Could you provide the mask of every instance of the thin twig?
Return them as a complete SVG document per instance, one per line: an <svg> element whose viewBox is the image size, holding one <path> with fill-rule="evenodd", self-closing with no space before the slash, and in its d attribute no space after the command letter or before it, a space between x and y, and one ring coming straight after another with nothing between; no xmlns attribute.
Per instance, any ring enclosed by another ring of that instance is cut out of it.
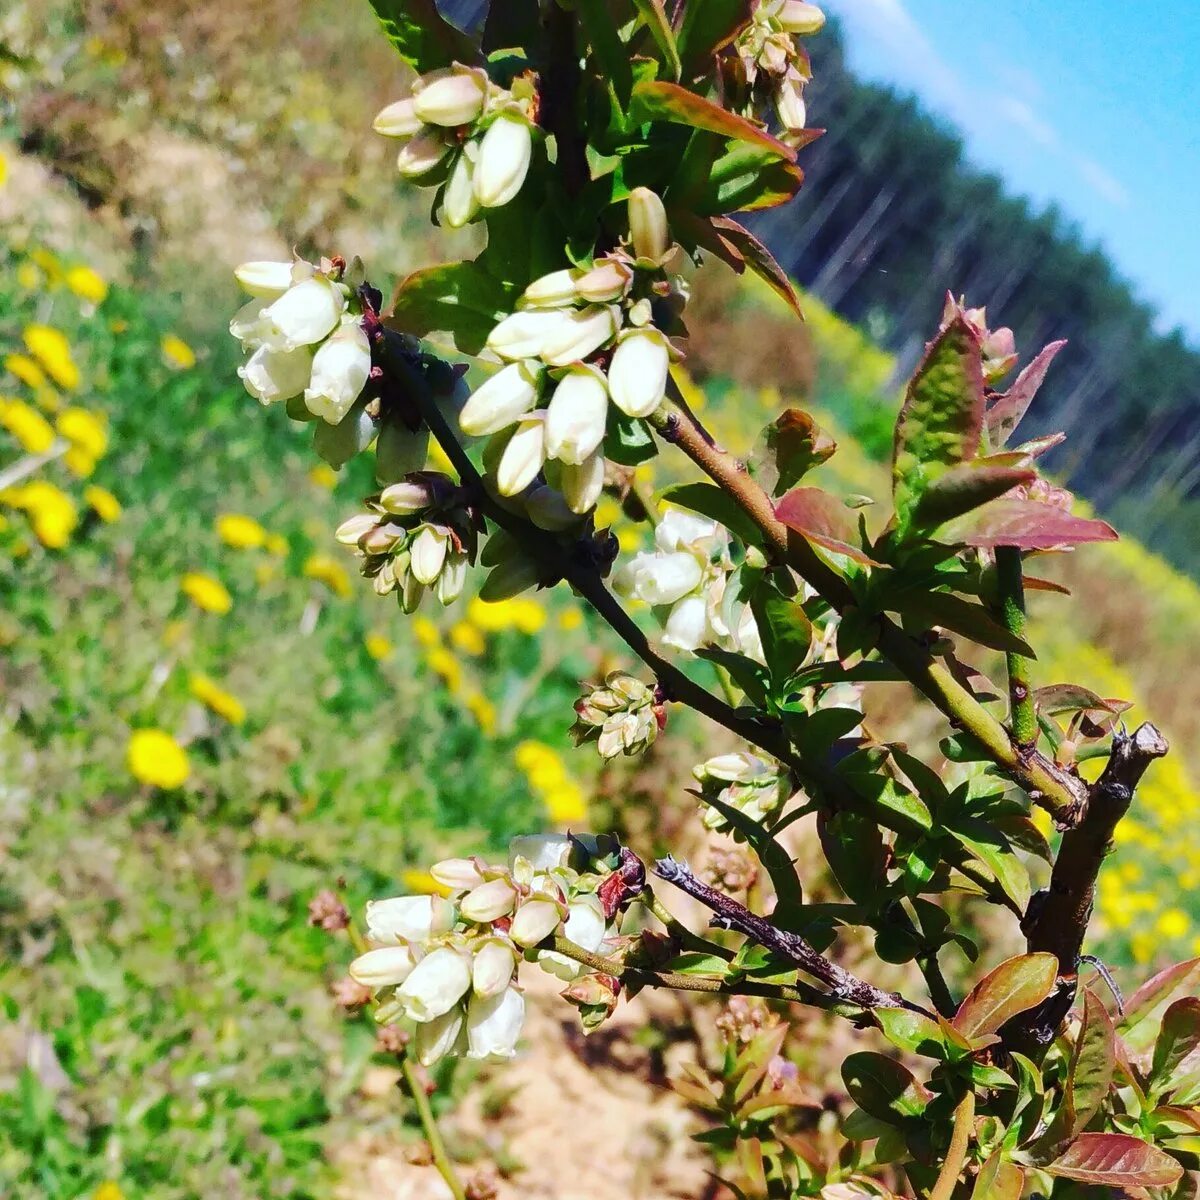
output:
<svg viewBox="0 0 1200 1200"><path fill-rule="evenodd" d="M409 1093L414 1104L432 1155L433 1162L455 1200L466 1200L465 1188L459 1178L447 1150L430 1103L430 1099L406 1049L400 1056L401 1071Z"/></svg>
<svg viewBox="0 0 1200 1200"><path fill-rule="evenodd" d="M1029 752L1036 745L1038 729L1030 673L1030 659L1017 651L1007 651L1006 658L1010 707L1010 723L1014 740L1019 750ZM1000 615L1004 628L1016 637L1024 639L1026 631L1026 616L1021 551L1015 547L998 547L996 551L996 572L1000 595Z"/></svg>
<svg viewBox="0 0 1200 1200"><path fill-rule="evenodd" d="M968 1089L955 1110L952 1137L940 1172L928 1200L950 1200L966 1161L973 1128L975 1109L975 1094Z"/></svg>

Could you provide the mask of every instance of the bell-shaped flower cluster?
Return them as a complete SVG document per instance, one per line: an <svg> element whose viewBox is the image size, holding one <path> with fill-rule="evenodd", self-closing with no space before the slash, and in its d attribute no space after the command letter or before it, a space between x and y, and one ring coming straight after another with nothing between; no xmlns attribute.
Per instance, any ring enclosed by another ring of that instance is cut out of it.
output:
<svg viewBox="0 0 1200 1200"><path fill-rule="evenodd" d="M711 519L674 509L668 511L655 529L655 550L637 553L617 569L612 582L617 593L650 604L665 627L661 643L679 651L693 652L707 645L732 650L762 662L763 652L758 629L748 605L727 585L733 568L727 530Z"/></svg>
<svg viewBox="0 0 1200 1200"><path fill-rule="evenodd" d="M657 689L626 673L617 671L606 676L603 686L589 686L589 691L575 703L576 721L570 732L577 746L595 740L600 756L607 760L622 754L629 756L646 751L654 742L666 723L665 706L657 694Z"/></svg>
<svg viewBox="0 0 1200 1200"><path fill-rule="evenodd" d="M420 185L441 187L441 219L451 228L460 228L475 219L481 210L505 206L520 192L532 159L534 128L532 117L536 96L529 77L519 77L510 91L491 82L484 69L457 65L424 74L414 81L409 95L385 107L373 121L376 132L403 141L396 164L401 175Z"/></svg>
<svg viewBox="0 0 1200 1200"><path fill-rule="evenodd" d="M361 573L372 581L378 595L396 593L405 612L415 612L426 592L432 592L441 604L450 605L463 591L468 566L475 561L477 541L476 521L463 503L461 489L447 476L434 472L414 472L367 500L367 511L345 520L334 535L341 544L354 548L361 557Z"/></svg>
<svg viewBox="0 0 1200 1200"><path fill-rule="evenodd" d="M717 832L732 831L736 840L744 840L731 825L727 817L709 803L714 798L727 806L737 810L749 819L769 827L774 816L780 812L792 791L787 774L778 766L746 752L736 752L716 756L695 767L692 773L700 785L699 796L705 807L703 822L706 827Z"/></svg>
<svg viewBox="0 0 1200 1200"><path fill-rule="evenodd" d="M517 983L518 962L535 958L544 969L570 983L588 969L560 953L536 949L558 932L588 952L598 953L614 931L598 892L605 875L576 869L571 861L587 854L567 837L549 835L514 838L507 865L490 865L477 858L448 859L431 867L432 876L450 892L450 897L402 896L367 904L367 937L373 947L350 964L350 978L371 990L378 1002L375 1019L383 1025L405 1017L416 1024L415 1044L419 1061L428 1066L450 1054L492 1062L514 1056L525 1013L524 995Z"/></svg>
<svg viewBox="0 0 1200 1200"><path fill-rule="evenodd" d="M820 8L803 0L757 0L751 21L736 40L735 49L745 79L754 95L764 99L770 98L783 131L784 140L802 134L806 127L807 115L803 89L812 77L808 56L796 39L818 32L826 19Z"/></svg>
<svg viewBox="0 0 1200 1200"><path fill-rule="evenodd" d="M532 488L549 487L571 513L584 515L595 506L604 484L603 444L610 424L610 402L626 419L646 418L663 403L671 359L679 354L668 337L678 331L686 293L682 280L668 269L678 250L670 242L662 200L646 189L637 189L629 201L630 239L586 269L560 269L533 282L521 296L517 310L495 325L486 346L504 365L469 398L459 417L465 434L491 438L485 457L496 491L503 497L517 497Z"/></svg>
<svg viewBox="0 0 1200 1200"><path fill-rule="evenodd" d="M346 417L366 385L372 365L370 344L362 322L363 312L357 293L345 280L345 266L340 260L324 260L317 266L302 259L291 262L256 261L244 263L234 271L238 282L251 298L230 321L230 333L238 339L249 356L238 372L248 392L265 405L280 401L300 402L308 414L336 426Z"/></svg>

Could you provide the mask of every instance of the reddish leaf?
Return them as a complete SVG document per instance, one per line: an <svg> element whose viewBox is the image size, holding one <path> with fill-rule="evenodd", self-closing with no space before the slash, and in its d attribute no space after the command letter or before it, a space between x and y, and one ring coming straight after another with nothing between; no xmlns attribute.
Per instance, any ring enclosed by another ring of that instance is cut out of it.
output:
<svg viewBox="0 0 1200 1200"><path fill-rule="evenodd" d="M1079 1136L1059 1158L1044 1168L1048 1174L1085 1183L1118 1188L1143 1187L1171 1187L1179 1181L1183 1173L1181 1165L1172 1157L1156 1147L1130 1135L1111 1133L1086 1133Z"/></svg>
<svg viewBox="0 0 1200 1200"><path fill-rule="evenodd" d="M860 547L858 526L850 510L839 500L818 488L801 487L788 492L776 506L776 516L786 526L810 541L864 564L874 562Z"/></svg>
<svg viewBox="0 0 1200 1200"><path fill-rule="evenodd" d="M910 523L915 527L931 529L1006 494L1014 488L1032 483L1037 477L1036 472L1024 467L997 465L980 465L979 460L956 465L931 482L921 495L912 511Z"/></svg>
<svg viewBox="0 0 1200 1200"><path fill-rule="evenodd" d="M1164 1015L1154 1049L1151 1080L1161 1087L1169 1082L1181 1063L1200 1047L1200 998L1186 997L1172 1003Z"/></svg>
<svg viewBox="0 0 1200 1200"><path fill-rule="evenodd" d="M809 413L790 407L761 432L748 461L748 469L758 483L772 496L776 496L794 486L814 467L828 460L836 450L836 442L817 425Z"/></svg>
<svg viewBox="0 0 1200 1200"><path fill-rule="evenodd" d="M1066 440L1066 433L1062 431L1044 435L1020 444L1012 449L1012 453L1020 455L1023 459L1036 460Z"/></svg>
<svg viewBox="0 0 1200 1200"><path fill-rule="evenodd" d="M1106 1098L1112 1085L1116 1062L1116 1036L1114 1026L1105 1006L1090 989L1085 989L1083 1017L1071 1058L1067 1104L1070 1123L1066 1136L1078 1135L1087 1126Z"/></svg>
<svg viewBox="0 0 1200 1200"><path fill-rule="evenodd" d="M1038 590L1063 595L1070 595L1070 589L1059 583L1054 581L1038 577L1026 575L1024 579L1024 586L1026 590Z"/></svg>
<svg viewBox="0 0 1200 1200"><path fill-rule="evenodd" d="M1057 981L1058 963L1053 954L1037 953L1012 958L1002 963L985 977L962 1002L952 1022L955 1028L971 1039L996 1032L1011 1018L1038 1005L1049 996Z"/></svg>
<svg viewBox="0 0 1200 1200"><path fill-rule="evenodd" d="M1037 688L1034 693L1035 704L1040 712L1050 715L1059 715L1070 712L1098 710L1118 715L1132 706L1130 702L1117 699L1106 699L1082 685L1064 683Z"/></svg>
<svg viewBox="0 0 1200 1200"><path fill-rule="evenodd" d="M1004 1160L1001 1151L997 1149L980 1169L972 1194L972 1200L1019 1200L1024 1187L1025 1177L1023 1170L1015 1164Z"/></svg>
<svg viewBox="0 0 1200 1200"><path fill-rule="evenodd" d="M895 428L893 454L893 492L896 510L903 524L910 509L932 480L950 467L975 457L979 450L984 411L984 394L979 332L961 314L956 316L927 347L925 355L910 383Z"/></svg>
<svg viewBox="0 0 1200 1200"><path fill-rule="evenodd" d="M1044 380L1050 366L1059 351L1066 345L1066 341L1057 341L1046 346L1020 374L1009 390L995 399L988 408L986 420L990 444L995 448L1003 446L1025 414Z"/></svg>
<svg viewBox="0 0 1200 1200"><path fill-rule="evenodd" d="M762 128L677 84L658 80L642 80L633 86L631 112L634 122L661 121L675 123L716 133L723 137L754 144L789 162L795 162L796 152Z"/></svg>
<svg viewBox="0 0 1200 1200"><path fill-rule="evenodd" d="M1168 1105L1159 1107L1154 1111L1153 1116L1158 1120L1165 1123L1169 1123L1168 1132L1175 1136L1189 1136L1200 1133L1200 1112L1193 1108L1186 1108Z"/></svg>
<svg viewBox="0 0 1200 1200"><path fill-rule="evenodd" d="M1195 992L1200 986L1200 956L1164 969L1138 988L1127 1005L1125 1015L1121 1023L1122 1030L1131 1030L1153 1015L1158 1008L1168 1003L1174 996L1183 991Z"/></svg>
<svg viewBox="0 0 1200 1200"><path fill-rule="evenodd" d="M1116 540L1118 535L1107 523L1074 516L1054 506L1030 500L1000 498L939 529L939 540L990 549L1000 546L1010 546L1025 550L1049 550L1090 542Z"/></svg>
<svg viewBox="0 0 1200 1200"><path fill-rule="evenodd" d="M742 225L730 218L717 216L712 218L713 225L717 227L724 241L734 247L746 266L766 282L793 310L797 316L803 318L800 303L790 278L763 243Z"/></svg>

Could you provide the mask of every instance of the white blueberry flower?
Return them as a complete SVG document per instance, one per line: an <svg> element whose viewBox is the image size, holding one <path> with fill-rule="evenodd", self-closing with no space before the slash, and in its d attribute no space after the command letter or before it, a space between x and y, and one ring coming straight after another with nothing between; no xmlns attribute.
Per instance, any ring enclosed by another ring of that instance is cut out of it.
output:
<svg viewBox="0 0 1200 1200"><path fill-rule="evenodd" d="M374 119L373 128L376 132L389 137L404 138L411 137L421 132L424 127L424 122L416 113L414 97L410 96L385 106Z"/></svg>
<svg viewBox="0 0 1200 1200"><path fill-rule="evenodd" d="M415 179L425 175L437 167L451 150L451 146L437 133L431 130L427 130L413 137L400 150L397 156L397 169L402 178Z"/></svg>
<svg viewBox="0 0 1200 1200"><path fill-rule="evenodd" d="M437 580L435 591L438 601L444 606L448 606L458 599L465 587L467 568L469 564L468 555L452 548L448 554L445 563Z"/></svg>
<svg viewBox="0 0 1200 1200"><path fill-rule="evenodd" d="M340 423L364 389L371 371L371 350L367 336L358 320L341 325L318 349L312 360L311 379L304 393L305 405L311 413L333 425Z"/></svg>
<svg viewBox="0 0 1200 1200"><path fill-rule="evenodd" d="M265 405L275 402L290 399L303 393L309 382L314 357L306 346L291 350L280 350L264 345L256 349L248 360L237 371L249 393Z"/></svg>
<svg viewBox="0 0 1200 1200"><path fill-rule="evenodd" d="M487 997L497 995L505 989L513 978L517 963L517 953L512 942L502 937L487 938L476 950L472 965L472 989L477 996Z"/></svg>
<svg viewBox="0 0 1200 1200"><path fill-rule="evenodd" d="M487 80L484 71L456 67L445 70L432 72L415 81L413 92L413 113L424 123L445 127L457 127L474 122L482 113L487 91Z"/></svg>
<svg viewBox="0 0 1200 1200"><path fill-rule="evenodd" d="M609 303L620 299L626 294L633 277L633 272L628 262L615 256L598 260L591 269L579 274L575 282L575 291L580 298L591 303Z"/></svg>
<svg viewBox="0 0 1200 1200"><path fill-rule="evenodd" d="M419 961L400 986L396 996L404 1003L406 1013L415 1021L424 1022L449 1012L467 992L472 984L469 958L458 950L448 946L439 946Z"/></svg>
<svg viewBox="0 0 1200 1200"><path fill-rule="evenodd" d="M611 307L594 305L568 313L567 318L548 334L541 345L540 357L550 366L566 366L585 359L610 340L616 334L618 326L617 318Z"/></svg>
<svg viewBox="0 0 1200 1200"><path fill-rule="evenodd" d="M598 451L579 465L566 464L562 467L560 483L565 501L572 512L583 516L596 506L603 490L605 472L605 463L602 453Z"/></svg>
<svg viewBox="0 0 1200 1200"><path fill-rule="evenodd" d="M229 328L231 335L241 343L244 349L253 350L266 344L271 335L271 328L262 316L270 301L269 297L253 299L241 307L230 321Z"/></svg>
<svg viewBox="0 0 1200 1200"><path fill-rule="evenodd" d="M455 229L464 227L475 217L480 207L475 188L476 165L474 159L477 148L469 142L459 154L451 170L445 186L442 203L442 216L448 227Z"/></svg>
<svg viewBox="0 0 1200 1200"><path fill-rule="evenodd" d="M507 441L497 465L495 479L500 496L513 496L519 494L535 480L545 461L545 414L540 411L521 418Z"/></svg>
<svg viewBox="0 0 1200 1200"><path fill-rule="evenodd" d="M650 552L639 552L621 567L614 578L614 588L619 592L652 605L673 604L696 589L703 579L703 568L694 555L682 550L674 553Z"/></svg>
<svg viewBox="0 0 1200 1200"><path fill-rule="evenodd" d="M479 159L474 178L475 193L479 204L488 209L505 205L517 195L526 177L532 156L532 132L529 122L520 114L504 112L498 116L484 134L479 144Z"/></svg>
<svg viewBox="0 0 1200 1200"><path fill-rule="evenodd" d="M522 901L511 921L509 935L517 945L527 947L535 945L555 931L563 917L563 906L550 889L554 886L547 880Z"/></svg>
<svg viewBox="0 0 1200 1200"><path fill-rule="evenodd" d="M746 752L731 752L710 759L694 768L693 775L700 784L702 799L716 798L755 821L762 822L779 810L786 801L791 791L787 775L777 766ZM718 810L708 806L703 819L707 828L722 832L730 827L728 822Z"/></svg>
<svg viewBox="0 0 1200 1200"><path fill-rule="evenodd" d="M348 970L350 976L354 981L374 990L401 984L409 977L415 966L414 956L408 944L386 946L367 951L352 962Z"/></svg>
<svg viewBox="0 0 1200 1200"><path fill-rule="evenodd" d="M591 953L599 953L607 935L607 924L600 901L594 894L584 894L573 899L568 906L568 915L563 928L563 936L581 948ZM539 964L550 973L565 981L576 979L586 968L578 961L552 951L544 951L539 956Z"/></svg>
<svg viewBox="0 0 1200 1200"><path fill-rule="evenodd" d="M401 942L421 942L437 934L446 932L453 926L454 908L444 898L426 895L397 897L369 902L366 907L367 937L372 941L385 946Z"/></svg>
<svg viewBox="0 0 1200 1200"><path fill-rule="evenodd" d="M518 303L520 308L562 307L573 303L579 296L575 282L581 272L571 268L566 268L547 274L534 281L521 296Z"/></svg>
<svg viewBox="0 0 1200 1200"><path fill-rule="evenodd" d="M342 287L323 275L315 275L294 285L267 306L262 313L262 319L279 348L289 350L316 344L325 338L335 329L346 306L346 297Z"/></svg>
<svg viewBox="0 0 1200 1200"><path fill-rule="evenodd" d="M500 357L510 361L535 358L539 356L547 339L551 334L561 330L569 319L569 313L562 310L529 309L518 311L506 317L494 327L487 339L487 347Z"/></svg>
<svg viewBox="0 0 1200 1200"><path fill-rule="evenodd" d="M514 987L509 987L498 994L486 997L474 996L469 1003L466 1021L468 1045L467 1058L485 1061L503 1061L514 1056L524 1020L525 1002L522 993Z"/></svg>
<svg viewBox="0 0 1200 1200"><path fill-rule="evenodd" d="M679 651L693 653L711 640L706 599L700 595L692 595L683 598L673 605L664 624L663 644Z"/></svg>
<svg viewBox="0 0 1200 1200"><path fill-rule="evenodd" d="M799 0L783 0L774 15L784 30L790 34L803 35L815 34L824 26L826 18L822 10L816 5Z"/></svg>
<svg viewBox="0 0 1200 1200"><path fill-rule="evenodd" d="M596 367L582 366L568 370L556 387L546 411L545 430L545 448L547 456L575 466L582 465L601 445L605 436L608 408L608 392L604 376Z"/></svg>
<svg viewBox="0 0 1200 1200"><path fill-rule="evenodd" d="M418 1024L415 1035L415 1046L418 1060L424 1067L431 1067L446 1056L463 1054L467 1048L465 1012L460 1004L439 1016Z"/></svg>
<svg viewBox="0 0 1200 1200"><path fill-rule="evenodd" d="M471 858L452 858L436 862L430 869L430 873L434 880L445 887L456 891L473 888L484 881L476 860Z"/></svg>
<svg viewBox="0 0 1200 1200"><path fill-rule="evenodd" d="M280 296L293 285L293 262L251 261L240 265L234 270L235 277L245 292L253 297L272 300Z"/></svg>
<svg viewBox="0 0 1200 1200"><path fill-rule="evenodd" d="M802 81L788 77L782 80L775 91L775 108L781 124L790 132L802 131L806 126L807 113L803 93Z"/></svg>
<svg viewBox="0 0 1200 1200"><path fill-rule="evenodd" d="M475 887L460 901L460 911L464 919L475 923L486 924L511 913L517 898L517 893L511 881L503 877L490 880Z"/></svg>
<svg viewBox="0 0 1200 1200"><path fill-rule="evenodd" d="M437 579L445 563L451 540L450 530L445 526L429 523L421 526L413 538L409 549L411 557L409 565L409 569L418 582L426 586L432 585Z"/></svg>
<svg viewBox="0 0 1200 1200"><path fill-rule="evenodd" d="M669 368L669 350L666 338L656 328L647 327L626 333L619 342L613 355L608 374L609 390L614 404L630 417L638 418L647 417L659 407L664 398Z"/></svg>
<svg viewBox="0 0 1200 1200"><path fill-rule="evenodd" d="M459 415L459 426L468 436L482 436L499 432L509 427L532 408L537 398L542 368L537 364L526 361L513 363L503 368L484 383L470 396Z"/></svg>

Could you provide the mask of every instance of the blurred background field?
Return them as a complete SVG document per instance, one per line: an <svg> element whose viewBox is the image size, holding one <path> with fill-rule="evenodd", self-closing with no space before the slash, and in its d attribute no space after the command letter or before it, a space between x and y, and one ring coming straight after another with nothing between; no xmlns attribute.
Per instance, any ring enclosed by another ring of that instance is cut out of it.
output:
<svg viewBox="0 0 1200 1200"><path fill-rule="evenodd" d="M672 844L690 813L689 767L714 745L711 732L679 721L643 763L600 770L593 755L570 753L566 736L578 683L624 661L562 592L405 618L358 579L331 532L372 484L362 463L338 476L315 464L305 434L243 393L225 324L237 301L229 270L238 261L299 251L361 253L382 286L418 263L468 250L470 237L434 242L422 210L401 192L369 118L398 89L402 74L364 5L209 4L19 0L0 16L0 985L0 1196L326 1196L350 1176L337 1152L364 1129L393 1135L399 1105L374 1079L372 1032L342 1017L329 993L350 954L307 920L310 899L337 886L354 909L370 896L431 886L420 865L452 852L497 849L517 830L617 825L647 852ZM1136 703L1130 719L1153 716L1174 740L1125 827L1099 906L1096 949L1119 969L1200 953L1199 680L1184 667L1200 645L1200 592L1152 548L1187 564L1187 498L1161 532L1109 498L1157 540L1089 548L1052 568L1075 597L1035 600L1040 684L1070 679ZM883 495L898 365L873 317L870 337L810 294L801 328L765 293L706 266L696 281L690 378L706 418L736 450L787 403L811 406L841 444L828 470L846 494ZM890 734L929 746L938 731L898 687L872 701L871 719ZM494 1144L486 1153L515 1173L522 1165ZM810 201L825 185L813 165Z"/></svg>

